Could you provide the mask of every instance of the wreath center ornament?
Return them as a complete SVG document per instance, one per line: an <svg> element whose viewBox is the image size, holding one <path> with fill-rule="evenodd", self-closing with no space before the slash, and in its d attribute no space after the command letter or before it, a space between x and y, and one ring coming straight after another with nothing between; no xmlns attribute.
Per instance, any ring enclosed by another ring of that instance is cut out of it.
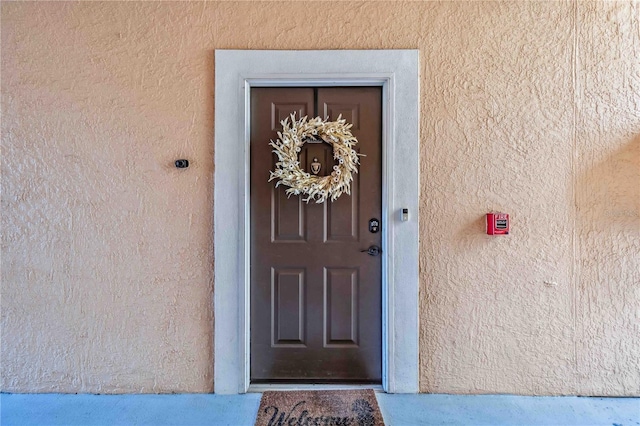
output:
<svg viewBox="0 0 640 426"><path fill-rule="evenodd" d="M308 203L311 199L321 204L328 199L334 201L344 193L350 195L350 186L353 179L353 173L358 173L359 156L364 156L357 153L354 148L358 142L350 130L353 124L347 124L345 119L340 116L334 121L323 120L319 117L309 119L305 116L296 121L295 114L281 121L283 128L282 132L278 132L278 140L269 142L278 158L275 170L270 172L269 182L276 180L276 187L282 184L290 187L286 191L287 195L302 195L307 197L302 200ZM313 176L302 169L298 160L298 156L307 138L319 139L333 147L333 157L336 163L330 175L324 176L316 176L322 166L315 157L311 166Z"/></svg>

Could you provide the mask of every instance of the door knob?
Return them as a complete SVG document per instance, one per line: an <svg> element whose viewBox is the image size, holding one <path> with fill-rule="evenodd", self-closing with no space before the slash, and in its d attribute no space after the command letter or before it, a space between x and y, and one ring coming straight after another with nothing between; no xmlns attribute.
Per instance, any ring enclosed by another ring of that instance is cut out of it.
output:
<svg viewBox="0 0 640 426"><path fill-rule="evenodd" d="M382 251L382 250L379 246L375 245L371 245L369 248L362 250L361 251L361 252L365 252L371 256L378 256Z"/></svg>

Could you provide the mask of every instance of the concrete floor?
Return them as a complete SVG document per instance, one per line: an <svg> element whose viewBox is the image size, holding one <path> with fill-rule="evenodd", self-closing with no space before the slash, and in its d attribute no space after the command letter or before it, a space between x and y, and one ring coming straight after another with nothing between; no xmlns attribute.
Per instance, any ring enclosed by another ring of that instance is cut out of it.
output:
<svg viewBox="0 0 640 426"><path fill-rule="evenodd" d="M26 425L229 425L235 426L253 425L261 395L253 394L230 396L206 394L156 395L72 395L50 394L0 394L0 422L1 426ZM442 395L394 395L377 393L378 399L386 424L390 426L419 425L575 425L640 426L640 398L527 397L500 395L466 396Z"/></svg>

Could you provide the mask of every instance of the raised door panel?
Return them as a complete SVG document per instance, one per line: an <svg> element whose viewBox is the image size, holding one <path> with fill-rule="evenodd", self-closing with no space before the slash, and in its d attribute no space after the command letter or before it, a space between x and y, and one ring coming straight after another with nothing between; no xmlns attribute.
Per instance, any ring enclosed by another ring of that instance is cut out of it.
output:
<svg viewBox="0 0 640 426"><path fill-rule="evenodd" d="M324 347L357 347L358 343L359 302L358 295L358 270L354 268L325 268L324 281Z"/></svg>
<svg viewBox="0 0 640 426"><path fill-rule="evenodd" d="M272 185L271 213L272 242L306 242L305 206L300 197L291 197L286 194L286 187ZM313 106L309 104L309 99L302 102L278 100L271 101L271 122L270 129L276 136L278 131L282 130L281 122L286 119L290 120L293 113L298 118L309 114L310 110ZM306 153L302 153L301 158L301 162L306 160ZM275 154L272 153L274 161L276 158Z"/></svg>
<svg viewBox="0 0 640 426"><path fill-rule="evenodd" d="M352 125L352 132L360 129L360 103L352 103L348 101L329 101L327 102L323 102L322 108L324 112L324 117L329 117L333 120L337 120L341 116L348 123Z"/></svg>
<svg viewBox="0 0 640 426"><path fill-rule="evenodd" d="M277 346L304 346L305 342L305 334L306 324L305 307L306 303L305 294L305 273L304 269L282 269L272 268L271 322L272 326L272 345Z"/></svg>
<svg viewBox="0 0 640 426"><path fill-rule="evenodd" d="M324 216L323 220L325 224L324 229L325 233L324 240L328 242L348 241L357 242L359 229L359 188L360 180L358 175L355 174L351 186L351 192L350 196L344 196L339 198L335 201L329 203L325 203Z"/></svg>
<svg viewBox="0 0 640 426"><path fill-rule="evenodd" d="M276 243L302 243L306 241L305 205L300 197L291 197L286 194L286 187L282 186L274 187L272 188L271 207L271 219L272 241Z"/></svg>
<svg viewBox="0 0 640 426"><path fill-rule="evenodd" d="M308 102L299 102L275 101L271 103L271 130L276 132L282 129L281 121L288 119L291 123L291 117L294 113L295 120L313 113L313 111L309 111L309 106Z"/></svg>

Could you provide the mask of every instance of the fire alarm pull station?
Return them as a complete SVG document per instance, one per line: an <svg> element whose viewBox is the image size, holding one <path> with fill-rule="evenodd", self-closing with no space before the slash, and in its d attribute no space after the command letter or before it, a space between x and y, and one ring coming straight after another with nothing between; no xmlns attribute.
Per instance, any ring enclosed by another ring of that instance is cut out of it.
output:
<svg viewBox="0 0 640 426"><path fill-rule="evenodd" d="M487 227L487 235L505 235L509 234L510 225L509 222L509 215L505 213L489 213L486 215Z"/></svg>

